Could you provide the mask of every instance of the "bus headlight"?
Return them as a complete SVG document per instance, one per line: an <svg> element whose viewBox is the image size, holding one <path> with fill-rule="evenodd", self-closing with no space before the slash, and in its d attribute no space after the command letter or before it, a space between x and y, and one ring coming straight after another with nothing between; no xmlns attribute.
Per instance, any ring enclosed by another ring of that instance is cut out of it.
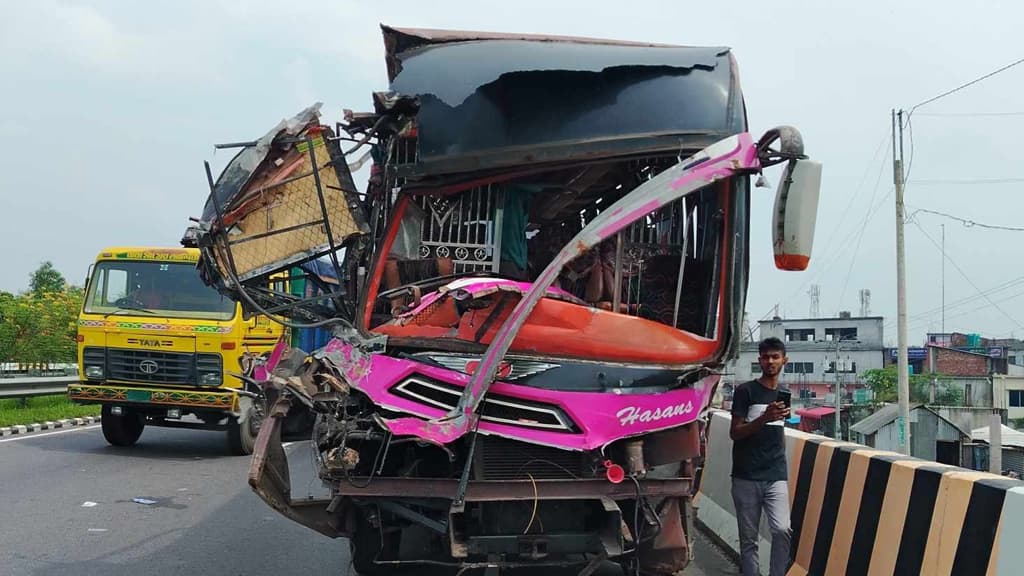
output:
<svg viewBox="0 0 1024 576"><path fill-rule="evenodd" d="M85 375L87 379L94 380L99 380L103 379L104 374L102 366L85 366Z"/></svg>

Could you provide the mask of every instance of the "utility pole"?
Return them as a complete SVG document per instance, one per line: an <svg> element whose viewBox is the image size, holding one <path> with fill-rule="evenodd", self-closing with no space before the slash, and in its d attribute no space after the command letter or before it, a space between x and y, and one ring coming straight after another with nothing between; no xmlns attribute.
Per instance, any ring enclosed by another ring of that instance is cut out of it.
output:
<svg viewBox="0 0 1024 576"><path fill-rule="evenodd" d="M911 435L909 425L909 385L907 335L906 293L904 228L905 220L903 146L903 111L892 110L893 168L895 192L896 224L897 298L898 375L898 400L899 416L897 420L901 452L911 456Z"/></svg>
<svg viewBox="0 0 1024 576"><path fill-rule="evenodd" d="M841 394L840 371L840 345L843 338L837 338L836 343L836 351L834 369L835 367L835 411L836 417L835 428L835 432L834 436L836 440L841 440Z"/></svg>
<svg viewBox="0 0 1024 576"><path fill-rule="evenodd" d="M841 390L840 361L841 343L845 341L857 344L861 342L853 338L844 338L838 335L836 339L834 371L835 375L835 410L836 420L834 436L835 440L842 440L841 429Z"/></svg>
<svg viewBox="0 0 1024 576"><path fill-rule="evenodd" d="M945 334L945 262L946 258L945 251L945 226L944 222L941 226L942 235L941 240L942 264L941 271L941 330L944 336Z"/></svg>

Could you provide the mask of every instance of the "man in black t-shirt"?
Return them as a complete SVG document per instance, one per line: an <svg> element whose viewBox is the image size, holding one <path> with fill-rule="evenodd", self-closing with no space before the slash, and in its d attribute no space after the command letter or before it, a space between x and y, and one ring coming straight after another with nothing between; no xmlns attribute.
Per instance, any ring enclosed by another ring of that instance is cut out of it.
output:
<svg viewBox="0 0 1024 576"><path fill-rule="evenodd" d="M787 361L785 347L782 341L774 337L763 340L759 345L759 363L762 373L760 378L739 385L734 392L731 411L732 415L730 435L733 441L732 494L736 511L740 544L741 568L743 576L756 576L760 574L758 552L758 533L762 509L765 512L772 535L770 576L784 576L788 567L790 551L790 520L783 420L789 416L789 407L779 399L779 376Z"/></svg>

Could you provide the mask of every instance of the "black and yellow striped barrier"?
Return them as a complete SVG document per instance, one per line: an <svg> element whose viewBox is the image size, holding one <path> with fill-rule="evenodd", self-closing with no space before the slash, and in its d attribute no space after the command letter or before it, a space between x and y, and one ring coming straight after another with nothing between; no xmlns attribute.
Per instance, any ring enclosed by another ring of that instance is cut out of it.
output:
<svg viewBox="0 0 1024 576"><path fill-rule="evenodd" d="M790 576L819 575L996 575L1024 574L1024 483L985 472L975 472L787 429L792 541ZM714 414L708 436L708 456L697 501L698 517L728 545L738 544L730 493L731 443L728 435L729 417L723 413ZM766 574L767 538L764 532L761 545L762 570Z"/></svg>

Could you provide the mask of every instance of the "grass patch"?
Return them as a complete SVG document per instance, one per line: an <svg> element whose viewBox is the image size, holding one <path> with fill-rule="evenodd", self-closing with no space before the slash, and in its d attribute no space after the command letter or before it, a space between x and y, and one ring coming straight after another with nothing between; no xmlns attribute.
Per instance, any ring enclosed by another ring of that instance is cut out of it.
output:
<svg viewBox="0 0 1024 576"><path fill-rule="evenodd" d="M97 405L79 405L72 402L63 395L49 395L28 398L24 400L18 399L6 399L0 400L0 427L15 425L20 425L80 417L99 415L101 406Z"/></svg>

